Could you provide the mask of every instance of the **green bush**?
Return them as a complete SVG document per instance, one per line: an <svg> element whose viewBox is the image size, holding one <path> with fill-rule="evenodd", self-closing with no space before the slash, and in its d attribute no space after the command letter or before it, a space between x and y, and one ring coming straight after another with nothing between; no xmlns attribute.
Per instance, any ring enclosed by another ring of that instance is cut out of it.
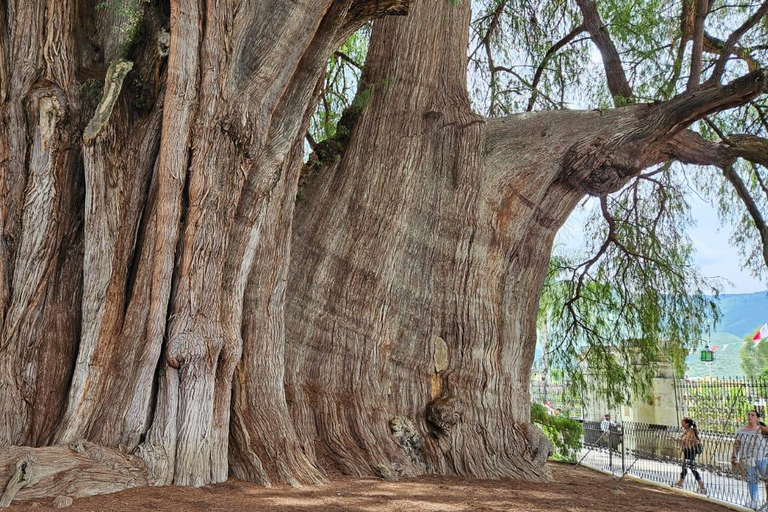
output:
<svg viewBox="0 0 768 512"><path fill-rule="evenodd" d="M574 461L578 452L581 447L581 442L583 434L583 427L581 423L577 421L566 417L549 415L546 409L543 405L536 403L531 403L531 422L537 424L548 438L553 445L554 451L552 458L555 460Z"/></svg>

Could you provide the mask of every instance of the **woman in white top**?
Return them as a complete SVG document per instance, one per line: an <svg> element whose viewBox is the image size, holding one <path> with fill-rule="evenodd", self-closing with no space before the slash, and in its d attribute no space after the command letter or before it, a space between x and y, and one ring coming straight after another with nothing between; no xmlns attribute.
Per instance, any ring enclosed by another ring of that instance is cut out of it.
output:
<svg viewBox="0 0 768 512"><path fill-rule="evenodd" d="M752 508L758 508L758 474L764 478L766 471L766 445L762 433L768 433L768 428L760 426L759 422L760 414L753 409L747 412L747 424L736 432L736 438L731 459L732 465L741 462L746 469L748 485L751 501L748 505Z"/></svg>

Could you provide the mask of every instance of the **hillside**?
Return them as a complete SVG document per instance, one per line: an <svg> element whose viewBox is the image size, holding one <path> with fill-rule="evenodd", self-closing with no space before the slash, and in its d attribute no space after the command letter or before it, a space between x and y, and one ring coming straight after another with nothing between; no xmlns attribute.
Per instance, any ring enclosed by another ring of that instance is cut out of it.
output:
<svg viewBox="0 0 768 512"><path fill-rule="evenodd" d="M768 322L768 291L747 294L725 294L720 296L719 303L722 313L722 318L713 331L715 332L704 342L712 346L716 346L715 357L715 362L708 367L700 361L700 354L698 350L686 358L687 367L686 376L691 377L736 377L744 375L740 362L739 349L745 336L752 333L762 324ZM541 347L537 344L534 360L539 361L541 354Z"/></svg>
<svg viewBox="0 0 768 512"><path fill-rule="evenodd" d="M723 316L720 322L713 331L717 332L730 333L741 338L750 333L768 321L768 292L764 291L750 294L729 294L721 295L719 303Z"/></svg>
<svg viewBox="0 0 768 512"><path fill-rule="evenodd" d="M696 351L686 358L687 367L686 376L695 378L708 376L717 377L737 377L743 375L739 350L742 346L744 337L753 332L762 324L768 322L768 294L763 292L748 294L728 294L720 296L719 302L723 315L714 333L706 341L712 348L716 347L715 354L715 360L712 364L701 363L700 358L700 352Z"/></svg>
<svg viewBox="0 0 768 512"><path fill-rule="evenodd" d="M742 338L729 333L719 332L711 335L707 342L709 346L715 349L715 361L712 363L702 363L700 360L700 350L689 355L686 359L687 368L686 377L693 378L697 378L709 376L714 377L738 377L743 375L739 351L743 342Z"/></svg>

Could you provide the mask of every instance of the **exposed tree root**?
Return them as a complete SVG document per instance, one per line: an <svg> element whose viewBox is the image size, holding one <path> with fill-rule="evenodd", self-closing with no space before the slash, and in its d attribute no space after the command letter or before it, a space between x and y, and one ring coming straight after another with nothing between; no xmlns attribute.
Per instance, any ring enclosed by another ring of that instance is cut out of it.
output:
<svg viewBox="0 0 768 512"><path fill-rule="evenodd" d="M25 500L56 496L65 496L75 498L115 492L134 487L150 485L145 464L140 458L122 453L116 450L96 445L83 441L79 441L68 445L61 445L39 448L13 446L0 452L0 488L5 489L0 499L0 507L8 507L14 499Z"/></svg>

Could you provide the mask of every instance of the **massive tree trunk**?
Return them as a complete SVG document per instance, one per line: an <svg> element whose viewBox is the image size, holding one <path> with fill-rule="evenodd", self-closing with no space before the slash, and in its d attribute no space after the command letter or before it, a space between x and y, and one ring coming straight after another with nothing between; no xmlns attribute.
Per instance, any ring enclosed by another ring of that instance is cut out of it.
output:
<svg viewBox="0 0 768 512"><path fill-rule="evenodd" d="M554 235L580 197L614 191L643 168L682 151L681 128L710 112L746 102L765 89L766 73L757 72L724 88L711 88L656 105L641 105L605 112L560 111L487 120L470 111L464 76L470 2L420 1L409 19L376 23L359 108L345 120L351 132L344 153L311 162L320 169L294 214L303 138L327 57L365 20L407 11L408 0L240 1L173 0L167 4L134 0L8 0L0 2L0 179L2 238L0 245L0 415L0 504L52 491L78 496L148 483L202 485L234 476L265 484L322 482L326 471L394 477L424 473L545 479L548 444L528 420L528 373L533 356L538 296Z"/></svg>
<svg viewBox="0 0 768 512"><path fill-rule="evenodd" d="M374 26L360 97L370 101L357 117L342 155L317 155L310 160L314 177L296 208L286 310L286 385L295 424L300 426L301 443L344 473L390 476L435 472L480 477L545 478L549 444L529 421L529 374L534 352L538 301L555 233L585 194L603 195L619 189L642 170L676 155L683 140L675 136L694 119L757 95L766 88L766 73L758 73L725 87L678 97L664 104L632 106L608 111L553 111L489 120L471 113L465 82L469 2L423 1L414 6L406 20L382 20Z"/></svg>
<svg viewBox="0 0 768 512"><path fill-rule="evenodd" d="M345 473L390 475L435 472L490 478L510 476L532 479L545 478L549 445L529 422L528 377L533 356L538 296L553 237L574 203L566 188L551 184L559 172L547 149L556 133L547 134L541 121L537 137L529 137L533 123L512 132L500 123L491 124L471 112L465 86L467 33L469 6L430 1L414 7L408 19L375 24L363 81L372 98L358 118L342 161L321 170L298 204L295 218L287 311L287 385L296 425L307 425L300 435ZM496 144L525 148L527 157L513 161L504 159Z"/></svg>
<svg viewBox="0 0 768 512"><path fill-rule="evenodd" d="M267 482L270 477L294 482L291 470L311 481L321 480L312 460L293 453L295 433L286 423L280 438L295 467L286 470L281 450L255 451L237 441L230 450L230 401L234 373L243 351L241 328L245 291L257 247L276 255L257 267L265 282L250 295L252 303L277 301L278 324L282 324L282 280L287 264L287 238L300 165L300 143L312 110L314 95L329 55L362 23L374 17L405 12L407 1L239 2L172 1L169 6L132 0L37 1L0 3L2 110L0 161L2 168L2 350L0 446L90 442L142 456L151 482L199 485L227 479L229 451L236 474ZM248 386L235 406L236 416L249 399L264 413L288 419L287 405L276 394L248 396L253 391L282 389L282 364L264 356L282 351L281 331L274 328L254 347L259 353L240 368L238 382ZM251 440L248 422L234 422L233 440ZM45 450L35 453L36 464L44 468ZM258 478L251 468L266 467ZM148 480L144 474L131 485Z"/></svg>

